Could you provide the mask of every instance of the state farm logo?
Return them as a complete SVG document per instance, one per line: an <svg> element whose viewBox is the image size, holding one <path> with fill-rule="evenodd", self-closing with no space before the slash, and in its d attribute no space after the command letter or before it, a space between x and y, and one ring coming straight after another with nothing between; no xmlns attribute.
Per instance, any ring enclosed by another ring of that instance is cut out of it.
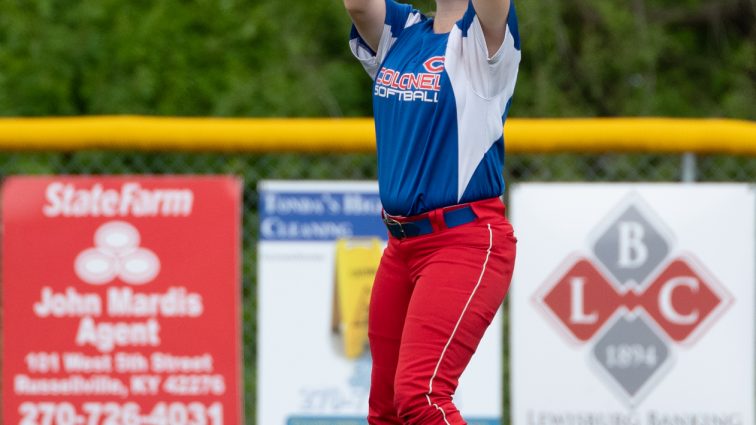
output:
<svg viewBox="0 0 756 425"><path fill-rule="evenodd" d="M648 206L638 196L631 196L598 228L589 242L589 252L576 252L547 280L535 300L569 337L579 344L592 343L591 362L604 381L632 406L637 405L672 365L674 352L678 344L691 345L716 319L731 302L732 298L698 260L691 255L675 250L673 237Z"/></svg>
<svg viewBox="0 0 756 425"><path fill-rule="evenodd" d="M99 226L94 235L94 247L86 249L79 254L75 260L74 267L77 276L83 281L92 285L104 285L118 278L127 284L138 285L146 284L155 278L160 270L160 260L154 252L146 248L140 247L141 237L139 231L131 224L121 221L111 221Z"/></svg>

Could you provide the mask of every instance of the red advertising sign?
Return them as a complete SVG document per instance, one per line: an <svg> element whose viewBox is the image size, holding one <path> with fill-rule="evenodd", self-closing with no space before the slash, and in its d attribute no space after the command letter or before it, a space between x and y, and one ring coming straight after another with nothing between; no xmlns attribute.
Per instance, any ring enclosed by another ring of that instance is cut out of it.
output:
<svg viewBox="0 0 756 425"><path fill-rule="evenodd" d="M18 177L5 180L2 197L3 240L2 245L2 424L9 425L241 425L240 302L240 181L225 177Z"/></svg>

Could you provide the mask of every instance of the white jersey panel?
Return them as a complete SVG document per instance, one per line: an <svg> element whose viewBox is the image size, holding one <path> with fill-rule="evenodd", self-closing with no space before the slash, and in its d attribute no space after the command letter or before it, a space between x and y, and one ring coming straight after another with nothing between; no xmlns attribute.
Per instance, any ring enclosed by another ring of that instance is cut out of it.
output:
<svg viewBox="0 0 756 425"><path fill-rule="evenodd" d="M489 58L484 34L477 15L467 32L467 36L463 38L463 49L468 58L466 62L469 77L474 90L480 97L489 98L501 96L507 101L513 94L522 54L520 50L515 47L515 40L509 25L507 25L504 41L495 54Z"/></svg>
<svg viewBox="0 0 756 425"><path fill-rule="evenodd" d="M483 30L476 15L466 32L457 25L450 32L447 48L445 66L455 95L458 125L458 180L457 185L458 201L461 199L478 166L491 147L503 137L502 118L506 112L506 106L513 94L516 82L521 55L521 51L515 48L514 38L508 24L505 38L502 45L494 56L489 59Z"/></svg>

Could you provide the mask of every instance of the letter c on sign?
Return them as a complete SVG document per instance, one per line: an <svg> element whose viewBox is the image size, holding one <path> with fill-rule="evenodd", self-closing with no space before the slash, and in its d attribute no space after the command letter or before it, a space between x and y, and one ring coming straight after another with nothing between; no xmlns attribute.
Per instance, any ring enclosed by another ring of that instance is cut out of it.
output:
<svg viewBox="0 0 756 425"><path fill-rule="evenodd" d="M696 308L688 314L682 314L673 306L672 299L673 292L680 286L686 287L691 291L695 293L699 291L699 283L696 278L687 276L680 276L668 280L663 286L660 292L658 301L660 310L663 316L669 321L677 325L691 325L696 323L699 319L699 312Z"/></svg>
<svg viewBox="0 0 756 425"><path fill-rule="evenodd" d="M423 63L424 67L428 72L436 74L441 73L444 69L445 56L435 56L430 58Z"/></svg>

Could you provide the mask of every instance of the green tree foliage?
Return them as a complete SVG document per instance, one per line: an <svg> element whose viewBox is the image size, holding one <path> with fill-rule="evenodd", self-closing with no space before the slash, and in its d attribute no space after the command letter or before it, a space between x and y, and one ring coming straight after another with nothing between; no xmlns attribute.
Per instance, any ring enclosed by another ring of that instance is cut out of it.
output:
<svg viewBox="0 0 756 425"><path fill-rule="evenodd" d="M711 116L756 118L756 26L754 22L756 3L749 0L720 0L716 1L692 0L631 0L624 2L594 0L542 1L522 3L521 11L526 53L518 95L518 112L530 115L572 115L603 116L626 115Z"/></svg>
<svg viewBox="0 0 756 425"><path fill-rule="evenodd" d="M336 1L144 0L85 0L73 2L49 0L7 0L0 3L0 115L132 114L241 116L290 115L351 115L365 113L370 103L361 92L363 82L350 60L343 37L349 26L341 5Z"/></svg>
<svg viewBox="0 0 756 425"><path fill-rule="evenodd" d="M339 0L83 0L72 2L57 0L6 0L0 3L0 115L154 114L159 115L266 116L349 116L370 114L370 82L347 50L349 21ZM626 115L714 116L756 119L756 2L752 0L631 0L624 2L608 0L543 0L518 2L524 53L513 116L603 116ZM414 4L426 11L433 7L432 0L418 0Z"/></svg>

